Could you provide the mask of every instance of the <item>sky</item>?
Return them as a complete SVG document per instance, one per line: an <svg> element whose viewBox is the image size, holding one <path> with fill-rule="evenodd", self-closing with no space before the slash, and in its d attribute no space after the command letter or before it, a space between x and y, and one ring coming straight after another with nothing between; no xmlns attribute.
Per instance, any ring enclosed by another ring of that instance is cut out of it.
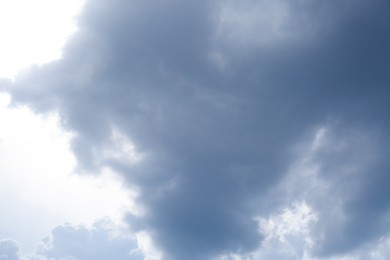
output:
<svg viewBox="0 0 390 260"><path fill-rule="evenodd" d="M240 1L226 0L83 0L0 0L0 259L19 260L103 260L108 259L185 260L377 260L390 258L390 162L388 158L390 143L390 86L390 3L386 0L244 0Z"/></svg>

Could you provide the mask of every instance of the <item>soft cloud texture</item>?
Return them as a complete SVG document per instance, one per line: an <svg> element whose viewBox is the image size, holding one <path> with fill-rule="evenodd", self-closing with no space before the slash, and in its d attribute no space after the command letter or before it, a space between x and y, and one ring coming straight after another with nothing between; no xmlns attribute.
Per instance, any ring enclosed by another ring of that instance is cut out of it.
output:
<svg viewBox="0 0 390 260"><path fill-rule="evenodd" d="M44 240L38 247L36 254L28 257L33 258L43 259L103 259L144 259L142 253L137 249L137 245L135 239L123 237L116 237L112 234L110 234L110 228L104 226L110 223L101 222L93 225L91 229L84 226L73 226L69 224L57 227L52 231L52 235Z"/></svg>
<svg viewBox="0 0 390 260"><path fill-rule="evenodd" d="M0 240L0 259L5 260L18 260L20 259L19 254L19 246L16 241L10 240Z"/></svg>
<svg viewBox="0 0 390 260"><path fill-rule="evenodd" d="M152 260L157 260L162 259L162 254L154 245L150 239L150 235L146 232L141 232L137 234L123 233L124 229L118 230L116 224L107 219L103 219L88 227L84 225L73 225L68 223L54 228L49 236L46 237L36 245L35 252L27 254L22 253L17 242L9 239L0 241L0 259L9 260L70 260L79 259L77 260L90 259L102 260L111 259L130 259L135 260L139 259Z"/></svg>
<svg viewBox="0 0 390 260"><path fill-rule="evenodd" d="M295 229L285 231L293 234L289 243L293 250L285 259L342 257L378 240L387 241L389 204L387 187L390 166L386 160L389 126L386 119L389 112L388 95L390 51L389 2L380 0L366 1L241 1L158 1L90 0L79 20L79 30L66 47L63 59L41 67L33 67L17 78L10 89L16 103L22 102L41 112L58 111L66 127L77 133L72 145L81 169L97 173L101 167L109 167L121 173L129 184L140 192L137 201L144 209L143 215L127 217L134 232L147 231L164 254L164 259L210 259L230 254L234 257L253 253L273 239L272 228L258 229L258 218L266 222L275 217L279 227L284 228L284 212L296 217ZM128 143L119 155L103 156L113 145L116 136ZM258 258L266 259L271 255L282 257L276 246L267 253L259 253Z"/></svg>
<svg viewBox="0 0 390 260"><path fill-rule="evenodd" d="M81 223L92 225L97 218L108 217L118 224L122 223L124 214L131 212L136 215L142 213L142 209L134 204L134 199L138 193L123 183L121 178L111 170L102 168L98 175L80 176L74 172L76 167L75 159L70 149L72 134L63 129L58 115L51 113L47 115L36 115L26 106L9 107L10 95L0 94L0 119L2 124L0 130L0 211L2 215L0 225L0 238L13 238L19 242L23 251L31 251L38 240L49 233L52 228L64 222Z"/></svg>

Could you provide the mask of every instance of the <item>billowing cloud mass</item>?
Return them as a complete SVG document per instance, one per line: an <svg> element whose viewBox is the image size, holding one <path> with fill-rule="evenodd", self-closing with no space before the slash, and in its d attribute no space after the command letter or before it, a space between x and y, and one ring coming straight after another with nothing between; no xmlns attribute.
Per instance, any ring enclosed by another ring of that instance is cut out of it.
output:
<svg viewBox="0 0 390 260"><path fill-rule="evenodd" d="M79 29L68 43L60 60L24 71L7 88L16 103L24 103L40 113L57 111L67 128L76 133L72 146L81 171L93 173L106 166L122 175L128 185L140 191L136 201L144 210L143 214L127 216L127 221L133 233L147 232L164 259L352 259L385 259L388 255L390 202L388 184L390 180L389 145L390 21L388 0L345 0L315 1L288 0L200 1L167 0L161 1L89 0L78 22ZM65 245L75 231L79 236L86 230L64 227L54 231ZM54 257L64 257L54 246L50 254ZM99 259L81 253L75 259ZM103 239L95 244L99 249Z"/></svg>

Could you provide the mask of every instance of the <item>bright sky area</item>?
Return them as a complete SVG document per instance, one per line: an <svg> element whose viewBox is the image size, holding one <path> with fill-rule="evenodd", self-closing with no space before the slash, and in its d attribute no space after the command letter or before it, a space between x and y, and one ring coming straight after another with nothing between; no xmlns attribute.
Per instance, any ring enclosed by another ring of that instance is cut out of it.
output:
<svg viewBox="0 0 390 260"><path fill-rule="evenodd" d="M59 117L55 114L45 115L34 114L27 106L10 107L10 98L8 94L0 93L0 212L3 212L0 223L0 237L18 240L24 251L32 251L36 242L49 234L51 229L66 222L91 225L99 218L109 217L115 223L120 224L123 213L133 207L129 198L136 195L123 187L117 176L107 169L97 176L75 174L76 161L71 151L70 142L73 135L62 128ZM22 69L32 65L40 65L61 58L61 50L67 40L77 29L73 18L82 10L83 0L0 0L0 78L13 79Z"/></svg>

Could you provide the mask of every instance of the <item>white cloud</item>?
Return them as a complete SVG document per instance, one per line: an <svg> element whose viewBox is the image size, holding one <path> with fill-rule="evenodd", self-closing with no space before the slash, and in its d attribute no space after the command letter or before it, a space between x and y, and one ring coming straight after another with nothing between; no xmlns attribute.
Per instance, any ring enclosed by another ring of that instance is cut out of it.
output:
<svg viewBox="0 0 390 260"><path fill-rule="evenodd" d="M259 231L264 237L257 250L245 254L235 253L220 255L217 260L261 260L265 259L308 260L367 260L388 259L390 252L388 248L390 241L389 236L385 235L378 239L374 239L352 250L331 255L319 256L318 252L327 240L334 240L344 244L346 241L339 241L344 227L350 220L345 209L345 205L352 195L355 184L347 177L354 173L356 178L361 178L365 168L369 167L376 156L375 145L371 142L370 133L355 129L339 131L335 125L328 124L316 129L312 135L293 149L296 157L285 177L266 199L282 206L272 212L267 216L260 216L256 218L259 224ZM333 161L347 152L349 160L342 160L340 164ZM329 162L333 168L326 168ZM346 186L345 181L350 182Z"/></svg>
<svg viewBox="0 0 390 260"><path fill-rule="evenodd" d="M143 258L141 253L137 246L135 237L127 236L123 236L116 234L112 228L116 225L108 221L101 221L95 223L89 227L82 225L76 225L66 224L55 228L49 237L45 238L38 246L35 254L25 256L28 259L38 257L52 259L97 259L139 259Z"/></svg>
<svg viewBox="0 0 390 260"><path fill-rule="evenodd" d="M101 150L96 150L95 152L96 160L99 161L112 160L116 160L126 165L130 166L135 164L143 160L146 155L137 151L137 150L133 142L123 133L117 129L113 128L109 144Z"/></svg>
<svg viewBox="0 0 390 260"><path fill-rule="evenodd" d="M216 259L220 260L229 260L280 259L284 259L288 260L295 259L297 260L308 259L309 252L313 244L313 241L311 237L311 228L314 223L318 221L317 213L304 201L300 201L294 203L291 205L268 217L258 217L257 220L259 224L259 231L264 235L264 239L259 247L256 251L243 255L233 253L221 256Z"/></svg>
<svg viewBox="0 0 390 260"><path fill-rule="evenodd" d="M279 251L283 252L284 251L290 254L294 254L297 249L292 240L296 237L303 238L302 244L303 244L309 247L314 243L309 237L310 225L318 220L318 216L313 210L305 201L295 203L290 207L283 209L279 214L265 218L259 217L258 219L261 233L265 235L265 241L263 242L265 247L276 242L281 244ZM299 255L302 256L302 251Z"/></svg>
<svg viewBox="0 0 390 260"><path fill-rule="evenodd" d="M156 246L151 236L148 231L141 231L136 234L137 243L140 250L145 256L144 260L160 260L164 259L162 251Z"/></svg>

